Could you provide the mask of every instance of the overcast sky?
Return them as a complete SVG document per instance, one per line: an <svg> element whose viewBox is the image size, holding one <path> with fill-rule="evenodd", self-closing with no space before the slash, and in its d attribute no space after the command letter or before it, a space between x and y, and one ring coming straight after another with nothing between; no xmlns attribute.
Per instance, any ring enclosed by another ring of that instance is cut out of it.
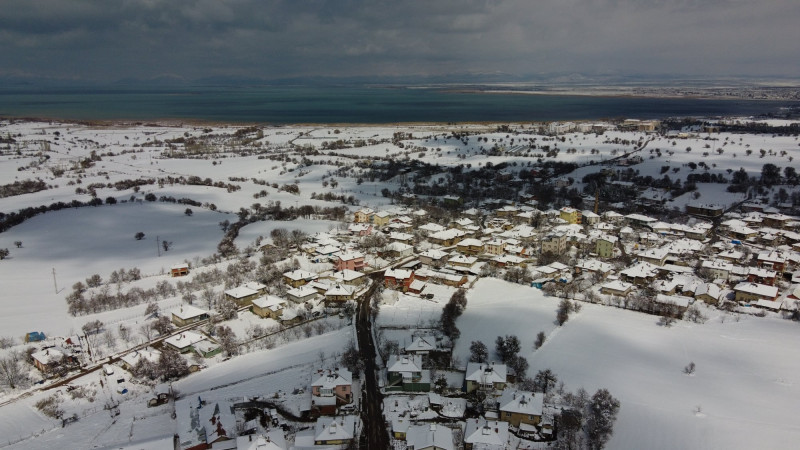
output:
<svg viewBox="0 0 800 450"><path fill-rule="evenodd" d="M500 72L518 76L556 73L712 76L800 76L800 0L416 0L292 0L280 1L258 0L0 0L0 75L96 80L173 76L188 79L223 76L243 76L269 79L299 76L402 76Z"/></svg>

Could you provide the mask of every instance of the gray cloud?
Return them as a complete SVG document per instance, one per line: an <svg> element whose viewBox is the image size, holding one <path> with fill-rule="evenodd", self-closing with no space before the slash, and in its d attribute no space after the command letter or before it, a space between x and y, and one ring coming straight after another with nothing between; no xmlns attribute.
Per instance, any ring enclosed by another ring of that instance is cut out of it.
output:
<svg viewBox="0 0 800 450"><path fill-rule="evenodd" d="M0 73L86 79L149 78L167 73L189 79L229 75L265 78L320 75L335 76L435 75L476 72L503 72L521 76L540 73L583 73L782 76L796 76L800 71L800 3L795 0L746 1L738 0L451 0L424 1L354 0L267 1L257 0L127 0L115 1L12 0L1 2L0 25Z"/></svg>

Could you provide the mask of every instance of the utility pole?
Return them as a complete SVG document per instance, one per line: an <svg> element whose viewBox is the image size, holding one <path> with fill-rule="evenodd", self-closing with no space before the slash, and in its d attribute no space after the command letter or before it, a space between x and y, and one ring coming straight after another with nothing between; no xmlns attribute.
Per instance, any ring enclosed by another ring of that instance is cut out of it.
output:
<svg viewBox="0 0 800 450"><path fill-rule="evenodd" d="M55 268L52 268L52 273L54 284L55 294L58 294L58 291L56 279L56 273Z"/></svg>
<svg viewBox="0 0 800 450"><path fill-rule="evenodd" d="M157 247L157 252L159 258L160 256L160 247L159 236L157 236L157 241L156 239Z"/></svg>

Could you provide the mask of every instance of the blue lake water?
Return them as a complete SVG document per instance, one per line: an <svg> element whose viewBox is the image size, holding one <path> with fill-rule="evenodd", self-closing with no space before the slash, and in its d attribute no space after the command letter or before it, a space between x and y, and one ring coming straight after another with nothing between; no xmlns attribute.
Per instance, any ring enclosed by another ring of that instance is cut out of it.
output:
<svg viewBox="0 0 800 450"><path fill-rule="evenodd" d="M448 91L435 89L332 86L283 86L229 87L209 86L205 87L150 89L38 89L0 88L0 117L31 117L76 120L141 120L174 119L285 124L292 123L358 123L504 121L592 120L625 117L642 119L691 116L755 115L779 112L781 107L800 106L800 102L614 97L512 94Z"/></svg>

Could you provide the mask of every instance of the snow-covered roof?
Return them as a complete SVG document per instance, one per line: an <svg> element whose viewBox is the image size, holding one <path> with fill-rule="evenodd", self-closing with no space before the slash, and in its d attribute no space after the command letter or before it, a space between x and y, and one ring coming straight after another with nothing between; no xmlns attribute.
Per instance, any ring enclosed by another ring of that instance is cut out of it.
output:
<svg viewBox="0 0 800 450"><path fill-rule="evenodd" d="M191 330L188 330L170 337L164 340L164 343L168 344L175 348L180 349L186 348L195 344L205 339L205 336Z"/></svg>
<svg viewBox="0 0 800 450"><path fill-rule="evenodd" d="M142 359L146 360L152 363L156 363L159 359L161 355L161 351L155 350L142 349L131 352L124 355L120 358L127 366L133 367Z"/></svg>
<svg viewBox="0 0 800 450"><path fill-rule="evenodd" d="M633 284L629 283L619 280L615 280L602 284L600 288L622 292L628 291L629 289L633 288Z"/></svg>
<svg viewBox="0 0 800 450"><path fill-rule="evenodd" d="M692 300L690 297L680 296L674 295L670 295L656 294L655 302L663 304L674 304L680 307L684 308L688 307Z"/></svg>
<svg viewBox="0 0 800 450"><path fill-rule="evenodd" d="M318 386L323 389L332 389L338 386L347 385L352 385L352 373L346 369L340 368L334 371L328 370L317 370L316 377L311 384L312 387Z"/></svg>
<svg viewBox="0 0 800 450"><path fill-rule="evenodd" d="M347 416L327 417L320 417L315 424L314 431L315 441L343 441L352 440L358 430L358 417L353 415L345 415Z"/></svg>
<svg viewBox="0 0 800 450"><path fill-rule="evenodd" d="M360 278L364 277L365 275L364 273L347 269L334 273L332 276L336 281L347 282L353 281Z"/></svg>
<svg viewBox="0 0 800 450"><path fill-rule="evenodd" d="M405 373L420 372L422 371L422 357L419 355L404 355L400 356L396 355L390 355L387 365L387 372Z"/></svg>
<svg viewBox="0 0 800 450"><path fill-rule="evenodd" d="M317 291L313 288L307 285L304 285L297 288L291 289L287 291L287 295L297 298L301 298L310 297L316 295Z"/></svg>
<svg viewBox="0 0 800 450"><path fill-rule="evenodd" d="M537 416L541 416L543 408L544 395L540 393L536 394L528 391L511 390L507 389L501 395L498 399L498 409L503 412L509 412Z"/></svg>
<svg viewBox="0 0 800 450"><path fill-rule="evenodd" d="M765 285L757 283L747 282L743 282L738 284L734 287L734 291L739 291L760 296L774 298L778 295L778 288L773 286Z"/></svg>
<svg viewBox="0 0 800 450"><path fill-rule="evenodd" d="M204 314L208 314L208 311L196 307L191 305L183 305L177 310L173 310L171 313L180 319L185 320L201 316Z"/></svg>
<svg viewBox="0 0 800 450"><path fill-rule="evenodd" d="M355 291L355 287L347 285L343 285L337 284L325 292L325 296L350 296Z"/></svg>
<svg viewBox="0 0 800 450"><path fill-rule="evenodd" d="M488 363L468 362L465 374L465 380L476 382L483 384L496 383L505 383L507 376L507 368L505 364L495 363Z"/></svg>
<svg viewBox="0 0 800 450"><path fill-rule="evenodd" d="M290 279L290 280L295 281L306 280L306 281L315 279L319 278L317 274L299 269L284 273L283 276Z"/></svg>
<svg viewBox="0 0 800 450"><path fill-rule="evenodd" d="M258 294L258 291L245 286L239 286L225 291L225 295L238 299L244 298Z"/></svg>
<svg viewBox="0 0 800 450"><path fill-rule="evenodd" d="M385 278L392 278L400 280L404 280L408 279L412 277L414 272L412 270L400 269L394 269L390 268L385 271Z"/></svg>
<svg viewBox="0 0 800 450"><path fill-rule="evenodd" d="M488 450L504 450L509 439L508 422L493 420L487 420L483 418L467 418L464 436L464 442L473 446L473 449Z"/></svg>
<svg viewBox="0 0 800 450"><path fill-rule="evenodd" d="M253 305L263 309L267 308L273 311L277 311L285 307L286 303L284 299L271 295L267 295L267 296L259 298L253 301Z"/></svg>
<svg viewBox="0 0 800 450"><path fill-rule="evenodd" d="M410 344L405 347L406 351L411 353L421 351L431 351L436 350L435 339L433 336L427 335L415 337Z"/></svg>
<svg viewBox="0 0 800 450"><path fill-rule="evenodd" d="M439 424L431 423L423 425L414 425L409 427L406 433L406 443L409 448L420 449L455 450L455 445L453 442L453 434L451 429Z"/></svg>
<svg viewBox="0 0 800 450"><path fill-rule="evenodd" d="M429 258L433 260L438 260L446 257L450 255L446 252L436 249L430 249L421 253L420 256Z"/></svg>

